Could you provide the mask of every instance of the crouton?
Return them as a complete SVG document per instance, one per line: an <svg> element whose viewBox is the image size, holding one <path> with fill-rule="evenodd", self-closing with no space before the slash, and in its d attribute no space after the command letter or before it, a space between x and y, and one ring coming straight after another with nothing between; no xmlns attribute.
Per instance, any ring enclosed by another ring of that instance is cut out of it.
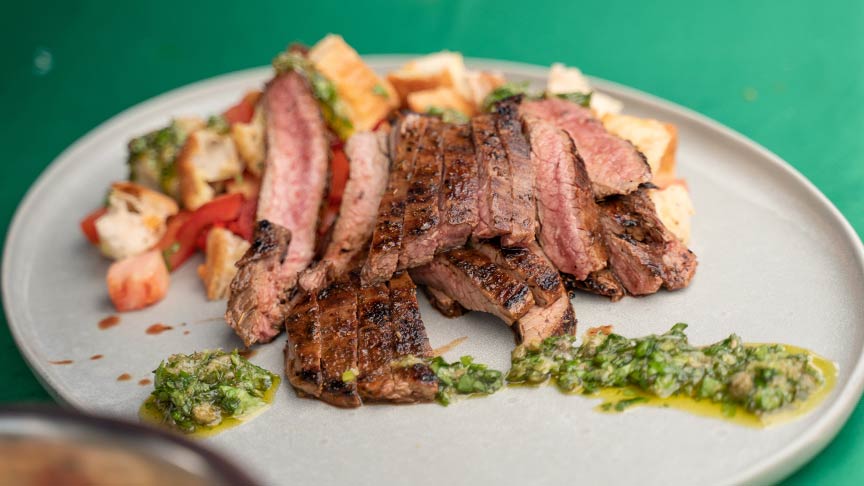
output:
<svg viewBox="0 0 864 486"><path fill-rule="evenodd" d="M144 253L160 240L166 229L166 220L179 211L178 205L171 197L132 182L120 182L113 184L108 196L107 212L95 221L95 225L99 238L100 251L107 257L118 260Z"/></svg>
<svg viewBox="0 0 864 486"><path fill-rule="evenodd" d="M608 131L633 143L645 156L653 174L653 182L659 186L664 186L674 179L676 158L677 140L677 130L674 125L651 119L644 119L625 115L607 114L602 119L604 125Z"/></svg>
<svg viewBox="0 0 864 486"><path fill-rule="evenodd" d="M208 300L219 300L227 298L230 284L237 271L235 264L245 253L250 245L247 241L226 229L216 227L209 232L206 243L206 256L205 263L198 267L198 273L204 284Z"/></svg>
<svg viewBox="0 0 864 486"><path fill-rule="evenodd" d="M238 156L236 148L231 137L209 129L203 129L191 133L177 161L177 168L180 184L180 193L183 206L193 211L216 196L216 191L209 183L230 179L242 174L244 167Z"/></svg>
<svg viewBox="0 0 864 486"><path fill-rule="evenodd" d="M400 104L397 93L387 80L380 77L361 59L357 52L344 41L341 36L330 34L321 40L309 50L308 57L318 71L333 83L339 96L345 105L347 116L356 131L370 130Z"/></svg>
<svg viewBox="0 0 864 486"><path fill-rule="evenodd" d="M676 180L664 189L654 189L648 191L649 196L655 205L658 216L665 226L683 243L688 244L691 237L691 220L695 212L685 181L681 180Z"/></svg>
<svg viewBox="0 0 864 486"><path fill-rule="evenodd" d="M408 107L413 111L420 113L425 113L433 108L443 110L454 110L465 115L472 116L476 111L475 106L466 100L455 90L449 87L442 87L434 89L414 92L409 94L407 99Z"/></svg>
<svg viewBox="0 0 864 486"><path fill-rule="evenodd" d="M467 71L465 77L468 94L468 101L474 105L476 111L479 111L484 100L491 91L506 83L506 79L499 73L483 71Z"/></svg>
<svg viewBox="0 0 864 486"><path fill-rule="evenodd" d="M609 113L620 113L623 107L622 103L618 100L602 93L595 91L587 79L578 68L572 67L567 67L559 63L554 63L550 69L546 91L549 95L553 95L578 92L579 93L592 93L590 107L599 117Z"/></svg>
<svg viewBox="0 0 864 486"><path fill-rule="evenodd" d="M471 93L466 78L464 61L461 53L442 51L411 60L399 69L388 74L387 78L392 84L404 104L408 104L408 95L413 92L429 90L444 87L454 88L464 99L471 99Z"/></svg>
<svg viewBox="0 0 864 486"><path fill-rule="evenodd" d="M265 123L263 111L259 104L256 108L251 121L248 123L235 123L231 125L231 136L240 158L244 163L248 171L255 176L260 178L263 172L265 160Z"/></svg>

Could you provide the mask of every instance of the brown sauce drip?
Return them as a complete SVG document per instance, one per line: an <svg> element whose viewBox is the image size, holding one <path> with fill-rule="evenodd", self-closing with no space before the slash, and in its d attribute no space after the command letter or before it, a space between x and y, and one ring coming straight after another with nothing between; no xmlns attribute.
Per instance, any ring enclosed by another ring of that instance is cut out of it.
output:
<svg viewBox="0 0 864 486"><path fill-rule="evenodd" d="M124 374L119 375L116 380L119 381L127 381L131 379L132 378L130 374L128 373L122 373Z"/></svg>
<svg viewBox="0 0 864 486"><path fill-rule="evenodd" d="M257 354L257 350L250 349L246 348L247 349L238 350L238 354L244 358L249 359Z"/></svg>
<svg viewBox="0 0 864 486"><path fill-rule="evenodd" d="M145 378L146 379L141 379L138 383L139 385L144 386L151 384L153 382L149 379Z"/></svg>
<svg viewBox="0 0 864 486"><path fill-rule="evenodd" d="M191 334L190 333L190 331L187 330L182 333L185 335Z"/></svg>
<svg viewBox="0 0 864 486"><path fill-rule="evenodd" d="M88 359L93 360L98 360L103 358L104 356L101 354L95 354Z"/></svg>
<svg viewBox="0 0 864 486"><path fill-rule="evenodd" d="M148 327L145 332L149 335L157 335L174 328L172 326L168 326L161 323L157 323Z"/></svg>
<svg viewBox="0 0 864 486"><path fill-rule="evenodd" d="M57 365L68 365L73 363L75 361L67 359L66 360L50 361L49 362L50 364Z"/></svg>
<svg viewBox="0 0 864 486"><path fill-rule="evenodd" d="M120 323L120 319L117 315L113 315L103 319L99 321L98 326L99 330L105 330L115 326Z"/></svg>

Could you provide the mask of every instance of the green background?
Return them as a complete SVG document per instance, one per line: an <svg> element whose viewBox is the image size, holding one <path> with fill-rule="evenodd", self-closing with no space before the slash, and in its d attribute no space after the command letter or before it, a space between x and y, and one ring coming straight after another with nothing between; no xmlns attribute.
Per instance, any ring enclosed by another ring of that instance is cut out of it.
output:
<svg viewBox="0 0 864 486"><path fill-rule="evenodd" d="M560 61L581 67L585 72L649 92L699 111L745 134L780 155L815 183L839 208L860 234L864 231L864 163L864 1L631 1L433 1L284 2L194 1L102 2L73 0L61 2L18 2L4 7L0 22L0 105L5 113L0 139L4 152L0 182L0 231L3 235L18 203L40 172L69 144L121 110L170 89L219 74L268 63L274 54L296 39L311 44L328 32L341 33L360 53L422 53L448 48L468 55L544 64ZM788 479L787 484L862 484L864 474L864 405L860 405L835 441L812 462ZM4 324L0 329L0 402L51 400L26 367Z"/></svg>

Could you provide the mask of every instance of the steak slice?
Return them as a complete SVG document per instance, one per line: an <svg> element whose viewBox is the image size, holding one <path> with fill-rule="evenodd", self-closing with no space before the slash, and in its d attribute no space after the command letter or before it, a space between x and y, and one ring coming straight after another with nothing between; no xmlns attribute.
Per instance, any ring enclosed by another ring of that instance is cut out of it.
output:
<svg viewBox="0 0 864 486"><path fill-rule="evenodd" d="M514 328L517 343L528 343L540 341L551 336L575 333L577 322L571 301L566 295L563 285L559 284L559 291L564 297L558 299L547 307L534 306L514 324Z"/></svg>
<svg viewBox="0 0 864 486"><path fill-rule="evenodd" d="M607 258L603 243L598 211L584 165L568 135L553 125L535 118L527 117L526 121L532 148L532 159L536 175L534 188L537 200L537 213L540 224L539 241L546 255L559 271L571 274L578 280L583 280L592 272L605 267Z"/></svg>
<svg viewBox="0 0 864 486"><path fill-rule="evenodd" d="M378 210L376 223L367 259L362 270L361 278L364 285L388 280L396 270L402 243L405 200L409 182L409 177L412 172L420 141L429 118L414 114L409 114L399 120L391 131L390 142L391 165L387 187L382 197Z"/></svg>
<svg viewBox="0 0 864 486"><path fill-rule="evenodd" d="M291 239L291 233L288 229L265 220L258 222L254 233L253 242L245 254L236 264L238 270L231 282L225 320L231 326L247 347L257 342L268 342L279 334L282 324L282 318L287 302L284 290L292 277L291 270L286 268L284 264Z"/></svg>
<svg viewBox="0 0 864 486"><path fill-rule="evenodd" d="M443 251L463 246L478 222L478 177L470 124L447 124L442 128L443 162L442 180L439 206L440 210L439 237L438 250Z"/></svg>
<svg viewBox="0 0 864 486"><path fill-rule="evenodd" d="M237 285L232 284L226 320L248 346L257 342L270 342L281 329L288 304L282 301L286 291L295 288L298 274L308 266L314 256L316 228L319 212L323 199L329 164L329 147L326 128L319 109L306 81L297 73L289 72L276 76L266 87L262 100L266 122L267 155L258 203L257 218L287 230L291 236L286 252L280 254L278 267L269 264L264 271L273 275L252 277L249 269L242 278L238 271ZM249 288L251 282L258 297L252 302L248 297L232 295ZM271 289L262 289L262 285L272 285Z"/></svg>
<svg viewBox="0 0 864 486"><path fill-rule="evenodd" d="M491 313L510 325L527 313L534 303L530 290L525 284L517 280L483 254L473 249L455 249L448 252L437 255L430 264L412 270L411 274L417 282L442 291L468 309Z"/></svg>
<svg viewBox="0 0 864 486"><path fill-rule="evenodd" d="M650 181L652 176L644 155L639 152L633 144L608 132L600 120L596 118L591 110L574 103L560 99L546 99L546 100L527 102L522 105L523 114L544 119L567 131L572 138L580 155L583 159L596 197L600 198L617 194L627 194L637 189L639 185Z"/></svg>
<svg viewBox="0 0 864 486"><path fill-rule="evenodd" d="M318 397L321 393L322 386L321 353L322 349L319 304L315 292L304 292L290 311L285 321L287 337L288 337L285 350L286 372L287 379L299 393Z"/></svg>
<svg viewBox="0 0 864 486"><path fill-rule="evenodd" d="M436 118L432 118L428 121L426 131L421 141L407 193L404 220L403 238L399 261L399 267L403 269L428 263L434 256L437 246L439 214L439 188L443 156L441 150L441 130L442 122Z"/></svg>
<svg viewBox="0 0 864 486"><path fill-rule="evenodd" d="M485 114L474 117L471 121L473 140L476 151L475 153L478 172L479 189L478 194L478 211L479 219L473 233L476 238L490 238L510 233L513 216L512 187L510 169L505 150L498 135L494 115Z"/></svg>
<svg viewBox="0 0 864 486"><path fill-rule="evenodd" d="M357 352L358 348L357 333L358 328L357 311L357 288L348 280L341 280L331 284L318 292L318 300L320 311L321 361L322 384L320 398L331 405L348 408L361 406L360 396L357 391L356 377L359 372Z"/></svg>
<svg viewBox="0 0 864 486"><path fill-rule="evenodd" d="M388 283L390 293L391 315L395 328L396 336L396 355L400 358L412 356L419 358L431 357L432 351L420 314L416 296L416 287L407 272L398 272Z"/></svg>
<svg viewBox="0 0 864 486"><path fill-rule="evenodd" d="M519 97L512 97L496 104L497 115L495 118L499 136L509 160L512 185L512 191L513 217L509 233L501 237L501 246L526 246L535 241L535 231L537 226L534 196L534 170L531 160L531 150L527 139L523 133L522 123L519 114Z"/></svg>
<svg viewBox="0 0 864 486"><path fill-rule="evenodd" d="M300 283L306 290L319 290L328 282L346 274L368 242L374 230L380 202L387 185L389 166L386 143L386 134L382 132L357 132L349 138L345 146L345 151L350 165L349 178L345 187L339 213L331 234L331 239L321 260L301 274Z"/></svg>
<svg viewBox="0 0 864 486"><path fill-rule="evenodd" d="M695 255L680 242L663 224L658 217L653 203L645 191L641 189L628 195L611 198L601 203L601 219L606 235L611 270L627 291L633 295L644 295L654 293L662 286L673 291L687 286L695 273L697 262Z"/></svg>
<svg viewBox="0 0 864 486"><path fill-rule="evenodd" d="M608 267L589 274L585 280L579 281L566 274L564 276L565 287L569 289L576 289L608 297L614 302L619 300L625 296L625 290L621 283L612 271Z"/></svg>
<svg viewBox="0 0 864 486"><path fill-rule="evenodd" d="M503 268L516 279L526 283L532 291L535 303L543 307L548 307L566 294L559 272L546 257L536 243L532 241L525 247L503 248L491 242L479 243L473 247L488 257L491 261Z"/></svg>
<svg viewBox="0 0 864 486"><path fill-rule="evenodd" d="M439 311L443 315L449 318L453 318L461 316L468 312L460 303L448 295L444 291L434 288L435 287L424 286L424 291L431 305Z"/></svg>

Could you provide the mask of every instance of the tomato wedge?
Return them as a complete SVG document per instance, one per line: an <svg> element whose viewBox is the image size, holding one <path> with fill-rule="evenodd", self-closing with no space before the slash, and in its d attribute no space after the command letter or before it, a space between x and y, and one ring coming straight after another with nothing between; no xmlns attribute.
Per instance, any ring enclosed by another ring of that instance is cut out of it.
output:
<svg viewBox="0 0 864 486"><path fill-rule="evenodd" d="M170 276L159 251L154 249L145 253L114 262L109 268L106 278L109 296L116 309L121 312L140 309L153 304L163 299L167 293L170 282Z"/></svg>
<svg viewBox="0 0 864 486"><path fill-rule="evenodd" d="M238 103L227 110L223 113L223 117L230 123L248 123L252 120L257 102L260 97L261 93L260 91L249 91Z"/></svg>
<svg viewBox="0 0 864 486"><path fill-rule="evenodd" d="M242 206L238 217L235 221L229 222L226 226L230 231L248 241L252 242L257 216L258 201L257 196L254 198L249 198L245 199Z"/></svg>
<svg viewBox="0 0 864 486"><path fill-rule="evenodd" d="M107 208L102 207L93 211L84 218L80 223L80 228L87 239L91 244L98 245L99 243L99 236L95 224L97 220L107 212Z"/></svg>
<svg viewBox="0 0 864 486"><path fill-rule="evenodd" d="M331 178L330 191L328 201L330 206L335 206L338 210L349 175L349 163L345 152L340 147L332 150L331 170L332 174Z"/></svg>
<svg viewBox="0 0 864 486"><path fill-rule="evenodd" d="M189 217L179 228L174 239L164 250L164 254L169 270L173 271L180 267L183 263L195 253L200 235L215 224L224 224L238 219L244 202L243 194L228 194L216 198L197 209Z"/></svg>

